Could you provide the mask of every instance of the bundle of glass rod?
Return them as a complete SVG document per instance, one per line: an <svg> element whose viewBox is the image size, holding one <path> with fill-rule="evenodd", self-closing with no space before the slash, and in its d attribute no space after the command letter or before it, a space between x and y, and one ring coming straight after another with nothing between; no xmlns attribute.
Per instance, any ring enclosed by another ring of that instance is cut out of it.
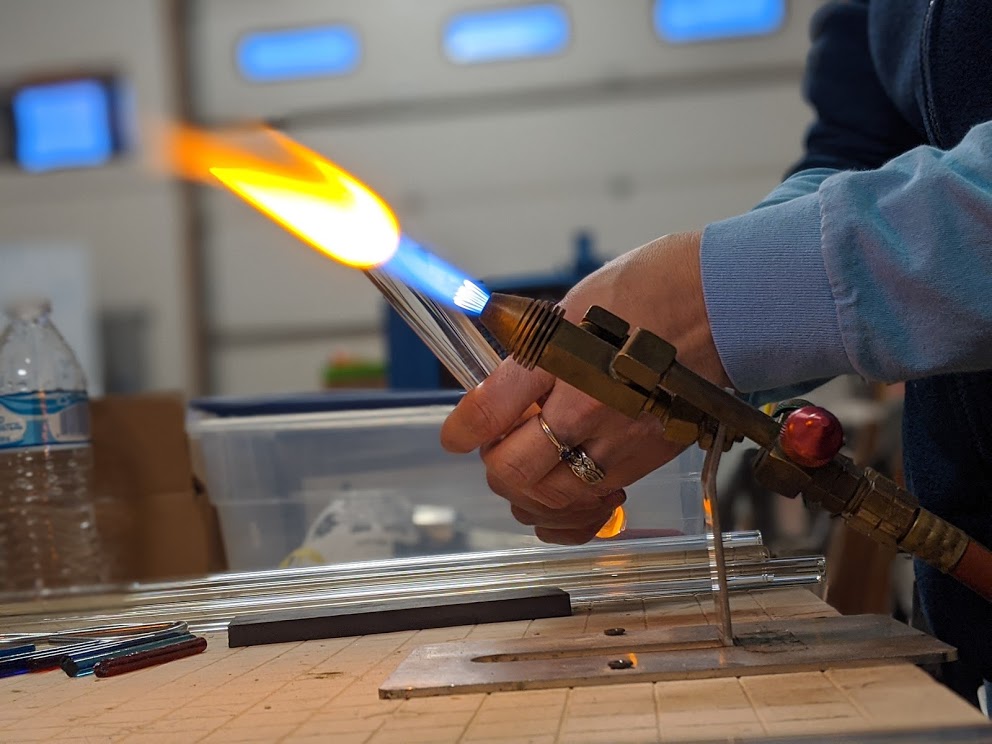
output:
<svg viewBox="0 0 992 744"><path fill-rule="evenodd" d="M374 269L364 272L401 317L405 321L466 390L474 388L493 372L500 362L500 357L463 311L446 307L381 270Z"/></svg>
<svg viewBox="0 0 992 744"><path fill-rule="evenodd" d="M385 609L392 602L416 597L426 600L469 594L475 596L512 588L559 587L569 592L574 607L692 595L709 591L709 563L705 535L596 542L580 547L535 547L476 553L383 560L283 570L222 574L182 581L135 585L100 594L51 596L29 602L0 604L0 642L20 640L66 628L183 619L194 632L222 631L233 617L283 609L368 605ZM725 534L730 588L738 591L818 583L824 571L823 557L771 559L757 531Z"/></svg>

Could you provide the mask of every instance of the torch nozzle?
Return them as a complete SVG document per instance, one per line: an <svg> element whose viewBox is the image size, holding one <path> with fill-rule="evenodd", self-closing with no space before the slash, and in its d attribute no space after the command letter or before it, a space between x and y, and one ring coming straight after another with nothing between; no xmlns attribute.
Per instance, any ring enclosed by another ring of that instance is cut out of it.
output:
<svg viewBox="0 0 992 744"><path fill-rule="evenodd" d="M564 310L550 302L533 300L517 296L496 293L491 296L480 316L480 321L514 358L516 362L527 369L533 369L562 319Z"/></svg>

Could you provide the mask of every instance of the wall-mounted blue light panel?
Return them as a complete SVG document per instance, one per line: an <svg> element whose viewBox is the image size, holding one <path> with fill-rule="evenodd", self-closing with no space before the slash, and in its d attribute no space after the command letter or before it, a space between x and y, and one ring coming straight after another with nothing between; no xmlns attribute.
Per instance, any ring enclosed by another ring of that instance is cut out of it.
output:
<svg viewBox="0 0 992 744"><path fill-rule="evenodd" d="M783 26L786 14L786 0L655 0L653 18L656 33L664 41L674 43L687 43L772 34Z"/></svg>
<svg viewBox="0 0 992 744"><path fill-rule="evenodd" d="M361 41L356 31L350 26L337 24L299 28L250 32L239 38L236 50L236 62L241 75L250 82L262 83L283 82L312 78L341 76L353 72L361 61Z"/></svg>
<svg viewBox="0 0 992 744"><path fill-rule="evenodd" d="M570 22L566 11L558 4L546 3L463 12L452 17L446 24L443 35L443 47L448 60L458 64L472 64L544 57L561 53L567 47L570 36Z"/></svg>
<svg viewBox="0 0 992 744"><path fill-rule="evenodd" d="M113 90L109 81L97 79L80 79L20 87L11 97L14 155L19 166L26 171L35 172L100 166L109 161L117 149Z"/></svg>

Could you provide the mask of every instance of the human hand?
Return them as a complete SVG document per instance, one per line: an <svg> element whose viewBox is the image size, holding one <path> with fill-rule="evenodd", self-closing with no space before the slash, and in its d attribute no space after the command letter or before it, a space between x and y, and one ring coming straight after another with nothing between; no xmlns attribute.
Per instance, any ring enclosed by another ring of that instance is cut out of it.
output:
<svg viewBox="0 0 992 744"><path fill-rule="evenodd" d="M631 420L538 368L528 372L511 360L505 360L489 378L465 396L441 428L442 445L450 451L464 453L480 448L491 490L509 500L514 517L523 524L533 526L538 537L546 542L577 544L589 541L626 497L622 489L676 456L681 448L663 439L661 422L649 413ZM713 343L703 297L699 264L700 233L687 233L663 237L616 259L577 284L562 301L566 319L577 323L591 305L600 305L636 327L647 328L677 347L679 361L710 380L726 387L730 384ZM605 478L593 486L579 479L563 461L538 422L539 411L559 441L570 447L581 447L605 472Z"/></svg>

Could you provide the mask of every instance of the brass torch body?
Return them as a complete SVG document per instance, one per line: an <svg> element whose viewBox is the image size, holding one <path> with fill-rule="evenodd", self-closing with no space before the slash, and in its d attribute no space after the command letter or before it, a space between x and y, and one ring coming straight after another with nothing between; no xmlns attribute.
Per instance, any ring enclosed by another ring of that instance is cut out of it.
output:
<svg viewBox="0 0 992 744"><path fill-rule="evenodd" d="M480 320L521 366L532 370L536 365L590 396L634 419L644 411L660 418L671 441L710 447L717 422L723 423L731 433L730 442L747 436L764 450L755 463L756 478L771 490L789 497L801 497L842 518L856 530L881 543L896 546L951 575L992 602L992 554L963 531L921 507L913 495L873 469L860 467L841 453L819 468L805 468L790 460L779 445L781 426L777 421L676 362L676 348L643 328L631 332L626 322L599 307L592 307L578 326L564 319L562 309L548 302L495 293L483 311Z"/></svg>

